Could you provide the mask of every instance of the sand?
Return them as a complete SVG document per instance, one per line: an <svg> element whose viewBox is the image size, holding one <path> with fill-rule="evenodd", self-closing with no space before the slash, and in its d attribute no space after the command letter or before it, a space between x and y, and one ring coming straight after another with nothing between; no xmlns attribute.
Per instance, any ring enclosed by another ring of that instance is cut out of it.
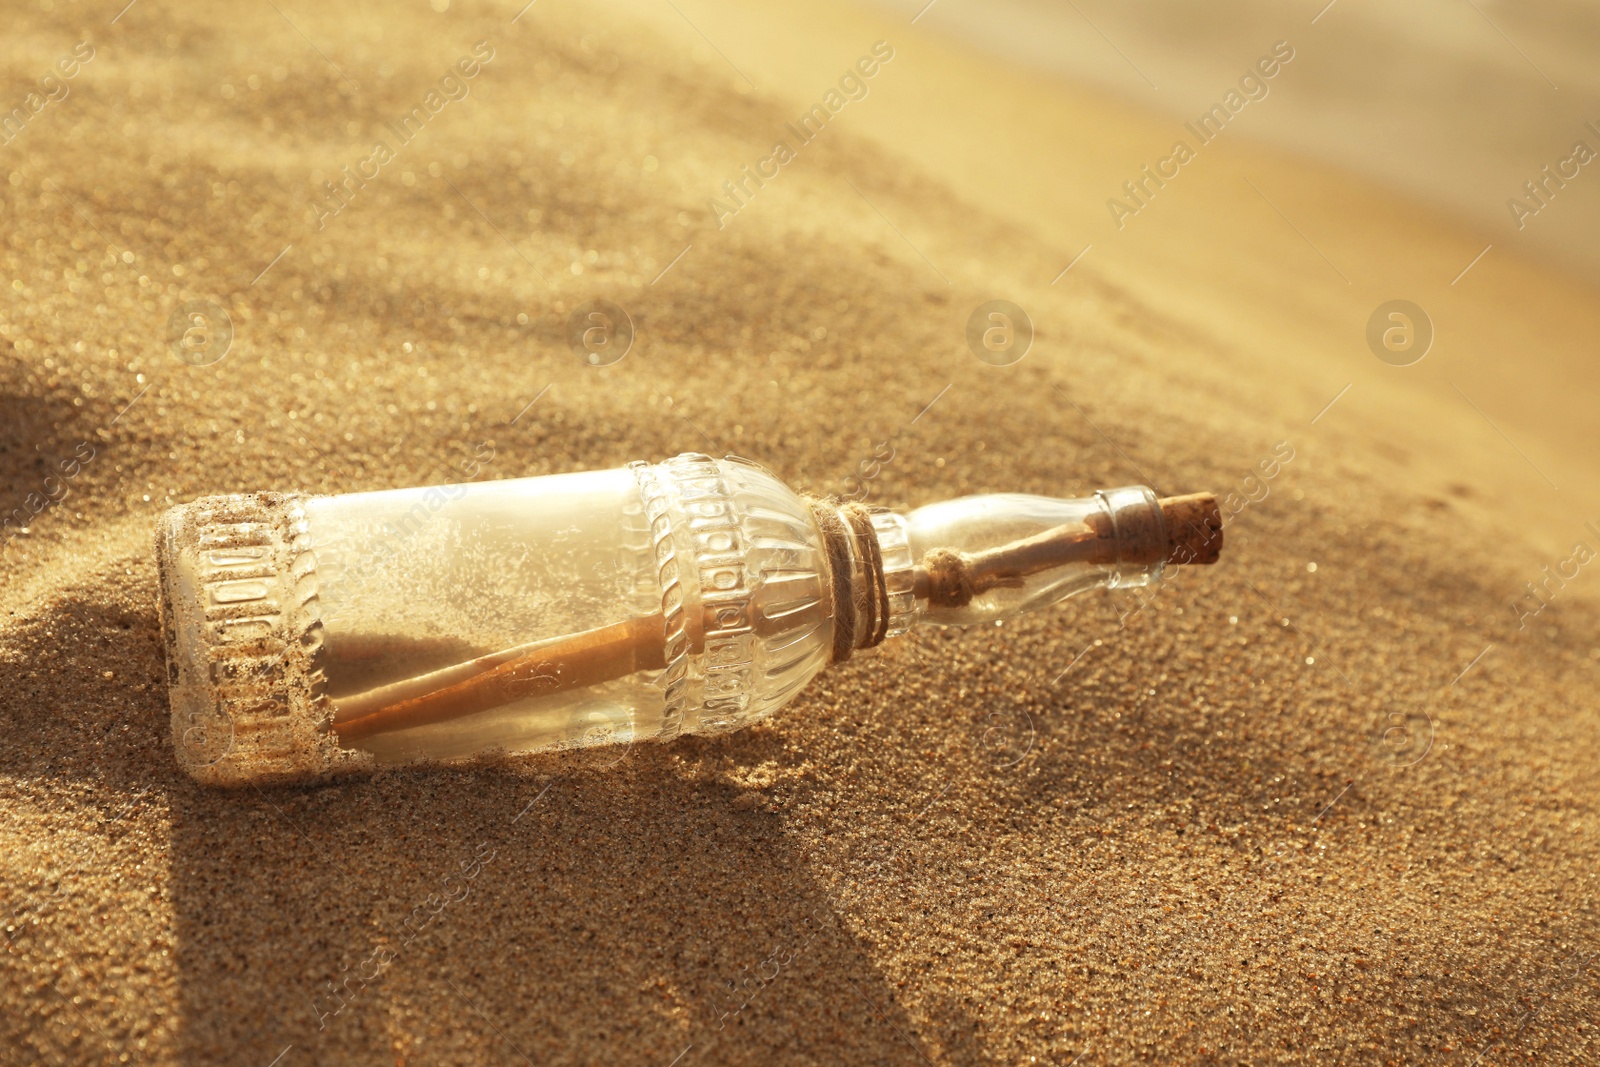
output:
<svg viewBox="0 0 1600 1067"><path fill-rule="evenodd" d="M7 510L58 495L0 554L4 963L0 971L0 1060L11 1063L1237 1063L1595 1062L1600 584L1586 564L1530 617L1524 586L1595 538L1595 290L1501 246L1451 285L1487 240L1444 216L1358 179L1232 140L1212 145L1120 231L1103 202L1172 141L1173 123L1008 68L890 18L826 5L761 12L716 3L496 6L158 5L42 2L7 16L5 108L86 38L95 55L0 153L0 481ZM492 448L480 477L534 476L697 450L747 455L809 491L838 490L890 439L896 453L867 484L871 503L906 507L976 490L1077 494L1119 483L1237 495L1221 565L1183 572L1147 601L1096 595L1002 627L914 634L827 673L778 717L734 736L460 772L403 773L315 788L209 792L180 775L170 749L149 534L162 507L209 493L266 489L337 492L444 481ZM719 228L706 206L881 39L896 50L855 100ZM494 57L335 214L321 182L362 161L480 40ZM1362 338L1372 308L1399 296L1427 307L1439 337L1415 367L1380 364ZM968 313L996 297L1027 308L1038 336L1021 363L990 367L965 348ZM620 363L586 367L566 347L566 316L595 297L625 306L638 336ZM190 299L225 305L235 336L220 362L191 367L168 350L168 320Z"/></svg>

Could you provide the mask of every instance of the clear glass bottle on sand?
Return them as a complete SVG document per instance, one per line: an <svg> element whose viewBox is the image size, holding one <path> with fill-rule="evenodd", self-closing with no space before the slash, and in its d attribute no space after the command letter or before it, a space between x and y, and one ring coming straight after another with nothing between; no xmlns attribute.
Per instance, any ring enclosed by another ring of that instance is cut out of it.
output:
<svg viewBox="0 0 1600 1067"><path fill-rule="evenodd" d="M969 624L1012 616L1090 589L1144 586L1171 564L1215 562L1221 545L1220 513L1209 494L1160 500L1144 486L1115 489L1072 500L1013 494L966 497L901 513L801 497L755 463L689 454L607 471L319 497L266 493L205 498L166 512L156 535L175 742L180 761L197 779L215 785L308 780L396 763L451 761L730 731L766 716L792 699L826 666L921 624Z"/></svg>

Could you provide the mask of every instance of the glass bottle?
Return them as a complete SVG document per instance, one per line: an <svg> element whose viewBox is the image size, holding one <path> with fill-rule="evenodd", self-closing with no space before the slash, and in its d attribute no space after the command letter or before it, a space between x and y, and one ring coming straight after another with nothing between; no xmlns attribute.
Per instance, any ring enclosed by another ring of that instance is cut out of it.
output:
<svg viewBox="0 0 1600 1067"><path fill-rule="evenodd" d="M392 764L625 743L730 731L773 713L828 664L921 624L968 624L1009 617L1090 589L1145 586L1170 563L1213 563L1221 546L1221 515L1209 494L1160 500L1146 487L1120 488L1073 500L1013 494L966 497L901 514L799 496L758 464L687 453L662 463L583 473L328 496L263 493L205 498L167 511L156 534L176 754L197 780L218 785L308 780Z"/></svg>

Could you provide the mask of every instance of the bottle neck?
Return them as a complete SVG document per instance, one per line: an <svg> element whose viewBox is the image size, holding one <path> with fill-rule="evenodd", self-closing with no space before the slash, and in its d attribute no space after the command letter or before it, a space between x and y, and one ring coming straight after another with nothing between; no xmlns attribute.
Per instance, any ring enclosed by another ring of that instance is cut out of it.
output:
<svg viewBox="0 0 1600 1067"><path fill-rule="evenodd" d="M1117 589L1143 586L1159 578L1168 559L1170 539L1165 512L1150 488L1135 486L1102 491L1081 499L1065 500L1015 494L969 497L917 509L908 516L815 498L808 503L827 550L833 605L832 662L843 662L854 651L907 632L914 624L969 625L1018 615L1095 588Z"/></svg>
<svg viewBox="0 0 1600 1067"><path fill-rule="evenodd" d="M1159 579L1168 563L1191 561L1189 522L1146 486L1128 486L1069 500L1017 494L966 497L920 508L901 521L916 621L942 625L969 625L1019 615L1093 589L1125 589L1147 585ZM1184 548L1185 555L1174 555L1176 544Z"/></svg>

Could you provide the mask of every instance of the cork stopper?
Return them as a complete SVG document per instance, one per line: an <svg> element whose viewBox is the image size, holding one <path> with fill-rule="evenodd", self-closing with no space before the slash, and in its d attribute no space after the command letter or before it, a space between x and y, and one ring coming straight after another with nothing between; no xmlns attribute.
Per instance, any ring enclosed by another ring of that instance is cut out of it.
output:
<svg viewBox="0 0 1600 1067"><path fill-rule="evenodd" d="M1167 533L1167 549L1166 562L1174 564L1191 564L1208 565L1218 562L1223 540L1223 523L1217 499L1212 493L1196 493L1159 499L1158 503L1165 517Z"/></svg>

